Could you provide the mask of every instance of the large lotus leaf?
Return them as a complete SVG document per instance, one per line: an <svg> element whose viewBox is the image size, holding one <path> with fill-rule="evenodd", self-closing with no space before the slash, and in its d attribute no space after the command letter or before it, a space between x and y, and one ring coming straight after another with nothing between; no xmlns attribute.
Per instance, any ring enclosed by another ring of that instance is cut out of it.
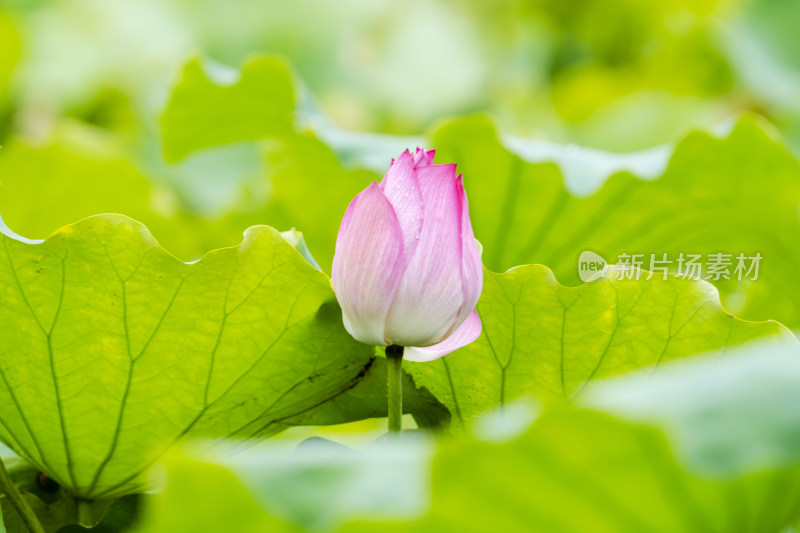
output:
<svg viewBox="0 0 800 533"><path fill-rule="evenodd" d="M173 459L168 482L162 497L153 501L143 514L142 525L134 530L144 533L187 533L219 531L234 531L246 533L270 532L275 533L301 533L301 529L268 515L233 473L222 466L194 461L177 461Z"/></svg>
<svg viewBox="0 0 800 533"><path fill-rule="evenodd" d="M158 235L157 227L161 218L151 207L152 186L131 160L126 158L118 146L108 138L89 128L64 128L54 138L40 144L18 139L10 139L0 150L0 214L7 225L17 233L33 239L44 238L63 226L91 215L116 212L125 214L143 222ZM170 249L174 253L184 252Z"/></svg>
<svg viewBox="0 0 800 533"><path fill-rule="evenodd" d="M662 177L646 181L624 171L611 176L595 194L579 197L569 192L557 167L548 163L528 163L521 148L515 153L502 144L490 120L482 117L471 117L445 124L431 136L441 161L458 161L471 201L471 213L477 238L485 244L484 262L497 272L518 264L539 263L549 266L561 281L570 285L578 283L578 257L585 250L595 251L613 264L621 253L642 253L648 262L651 254L676 259L680 253L708 255L718 253L732 254L729 279L711 279L720 290L726 307L740 317L756 320L775 319L793 328L800 326L800 286L796 272L800 223L796 213L800 197L800 164L769 126L750 116L740 120L729 134L719 139L706 132L692 132L677 145ZM757 281L739 281L734 273L737 254L753 257L758 252L763 257Z"/></svg>
<svg viewBox="0 0 800 533"><path fill-rule="evenodd" d="M546 411L522 436L510 439L482 431L488 443L459 442L442 451L435 465L432 510L427 531L441 530L443 525L478 532L494 526L504 531L537 532L568 531L618 532L625 531L725 533L729 532L778 533L798 516L800 492L800 417L798 413L800 374L800 348L793 339L785 343L756 343L695 358L667 363L654 374L647 369L595 383L581 403L604 412L558 408ZM473 510L468 517L459 512L464 509ZM498 412L499 421L509 418Z"/></svg>
<svg viewBox="0 0 800 533"><path fill-rule="evenodd" d="M44 238L64 225L100 213L122 213L144 223L148 229L169 252L185 260L195 260L211 249L237 245L245 228L265 222L259 212L229 213L217 221L196 215L181 198L165 186L152 184L149 177L121 147L98 129L88 128L64 127L51 139L39 145L15 138L0 149L0 214L10 229L29 238Z"/></svg>
<svg viewBox="0 0 800 533"><path fill-rule="evenodd" d="M187 63L162 115L161 122L165 155L170 160L178 160L199 149L225 144L290 133L293 129L295 97L290 71L285 61L273 56L258 56L245 64L238 79L238 73L225 70L213 81L205 71L199 60L193 60ZM202 110L202 115L198 116L198 110Z"/></svg>
<svg viewBox="0 0 800 533"><path fill-rule="evenodd" d="M313 268L274 230L263 226L249 229L240 247L212 251L195 264L181 263L158 246L142 225L118 214L93 217L61 229L41 244L28 244L1 235L0 276L0 438L74 494L85 499L107 498L133 491L141 484L140 474L171 444L185 437L250 437L316 406L352 387L372 361L372 349L353 341L341 325L341 315L326 276Z"/></svg>
<svg viewBox="0 0 800 533"><path fill-rule="evenodd" d="M5 223L14 231L29 238L40 239L45 238L62 226L99 213L121 213L144 223L148 229L169 252L185 260L194 260L211 249L238 244L245 228L261 222L256 215L249 219L250 224L215 224L191 212L178 197L164 186L152 183L149 176L117 142L97 128L65 126L51 138L40 144L12 137L0 150L0 212Z"/></svg>
<svg viewBox="0 0 800 533"><path fill-rule="evenodd" d="M795 449L795 465L777 470L724 478L708 479L683 470L664 436L652 428L628 424L603 414L581 411L546 414L522 437L509 443L462 443L443 453L435 465L432 512L414 531L456 530L475 533L496 527L503 531L542 533L557 531L615 533L625 531L723 533L734 531L758 533L778 533L797 513L796 501L800 494L800 470ZM370 531L368 525L353 530Z"/></svg>
<svg viewBox="0 0 800 533"><path fill-rule="evenodd" d="M485 271L483 292L477 308L483 323L483 331L477 341L441 359L428 363L404 363L417 385L427 389L451 410L453 428L462 426L481 413L526 395L574 400L590 381L690 355L722 349L760 337L793 338L792 333L776 322L755 323L739 320L722 310L716 289L708 283L658 274L647 280L648 273L643 273L640 279L619 279L616 271L611 269L608 276L577 287L562 287L547 268L539 265L516 267L502 275Z"/></svg>
<svg viewBox="0 0 800 533"><path fill-rule="evenodd" d="M148 179L152 176L134 163L132 158L97 130L89 128L63 128L59 135L39 146L16 138L0 149L0 215L12 231L31 238L43 238L64 225L95 214L113 212L125 214L143 222L164 248L184 260L195 260L211 249L235 245L240 241L242 232L250 226L264 224L283 229L293 227L303 230L310 249L325 270L329 271L339 222L350 199L379 176L367 170L344 168L333 151L311 133L296 134L270 143L266 150L269 184L266 176L256 176L250 181L262 183L261 189L271 189L271 195L252 194L245 186L229 192L244 199L240 202L234 198L222 211L199 213L193 207L195 201L171 190L164 185L152 185ZM181 184L185 188L203 188L209 185L197 171L198 167L210 167L209 159L223 148L199 151L172 168L183 175ZM215 162L227 165L227 172L217 171L215 179L228 179L238 160ZM251 153L246 150L227 150L236 153Z"/></svg>
<svg viewBox="0 0 800 533"><path fill-rule="evenodd" d="M531 418L518 415L535 405L515 404L484 419L479 439L464 436L439 442L433 462L430 487L419 481L417 471L428 466L429 454L414 441L404 441L404 453L398 453L392 442L377 443L361 452L345 449L332 454L313 448L280 455L272 443L236 456L173 454L167 462L167 486L163 494L154 497L139 531L176 533L203 530L204 524L240 531L305 531L334 530L343 532L402 531L500 531L532 533L575 532L617 532L778 533L798 517L800 492L800 417L796 407L800 401L800 356L796 342L784 346L750 345L720 358L719 354L666 364L655 376L646 371L598 382L584 408L561 406L546 409L530 426ZM430 495L430 504L425 510L410 504L417 495ZM349 475L341 475L342 464L350 465ZM332 516L344 525L330 526ZM375 499L399 490L398 496Z"/></svg>
<svg viewBox="0 0 800 533"><path fill-rule="evenodd" d="M343 393L311 410L302 413L297 416L283 419L280 424L275 424L269 428L271 432L277 433L288 427L326 425L339 424L372 418L382 418L387 416L387 363L384 357L376 357L370 367L360 378L357 384ZM403 377L403 413L412 414L419 428L428 428L439 429L449 427L451 418L449 410L443 405L426 389L418 387L406 371Z"/></svg>

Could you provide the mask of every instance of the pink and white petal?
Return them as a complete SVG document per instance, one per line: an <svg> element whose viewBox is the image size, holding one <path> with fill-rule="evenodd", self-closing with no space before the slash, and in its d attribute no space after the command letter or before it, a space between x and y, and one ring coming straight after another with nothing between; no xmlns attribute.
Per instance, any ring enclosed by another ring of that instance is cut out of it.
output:
<svg viewBox="0 0 800 533"><path fill-rule="evenodd" d="M482 328L482 324L477 312L473 310L459 328L445 340L435 345L427 347L407 347L404 351L404 359L414 362L428 362L442 357L475 341L480 335Z"/></svg>
<svg viewBox="0 0 800 533"><path fill-rule="evenodd" d="M418 147L414 155L414 164L415 168L423 166L427 166L433 164L433 157L434 159L435 150L426 151L423 149Z"/></svg>
<svg viewBox="0 0 800 533"><path fill-rule="evenodd" d="M416 248L422 225L423 215L422 198L417 178L415 174L413 159L410 153L407 149L393 163L380 185L384 195L391 204L396 214L403 235L404 259L407 265L413 255Z"/></svg>
<svg viewBox="0 0 800 533"><path fill-rule="evenodd" d="M403 153L395 159L392 159L391 164L388 170L380 184L381 190L384 190L386 183L395 179L401 179L413 173L414 161L414 157L407 148Z"/></svg>
<svg viewBox="0 0 800 533"><path fill-rule="evenodd" d="M483 283L483 269L480 251L476 242L469 215L468 200L463 185L463 179L460 175L457 180L457 186L461 207L461 242L462 250L461 257L462 263L461 267L463 304L462 315L457 321L457 327L464 320L477 303L481 295Z"/></svg>
<svg viewBox="0 0 800 533"><path fill-rule="evenodd" d="M423 202L423 223L416 251L406 266L389 313L386 331L386 340L405 346L430 346L441 341L453 330L463 304L462 291L462 280L461 205L456 184L455 165L432 165L418 168L417 175Z"/></svg>
<svg viewBox="0 0 800 533"><path fill-rule="evenodd" d="M401 230L392 206L382 193L377 183L373 183L358 195L350 205L344 217L347 223L342 225L337 241L332 270L332 282L336 296L342 308L346 328L353 337L362 342L374 345L384 345L386 318L403 271L403 244Z"/></svg>
<svg viewBox="0 0 800 533"><path fill-rule="evenodd" d="M355 209L355 206L359 198L360 194L354 197L351 201L346 210L339 228L337 235L337 244L343 235L346 231L349 225L352 218L352 215Z"/></svg>

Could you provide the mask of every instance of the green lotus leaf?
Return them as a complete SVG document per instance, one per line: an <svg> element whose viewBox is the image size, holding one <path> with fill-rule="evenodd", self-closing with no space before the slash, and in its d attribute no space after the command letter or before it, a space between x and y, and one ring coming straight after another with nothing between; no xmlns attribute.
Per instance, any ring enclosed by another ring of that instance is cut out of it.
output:
<svg viewBox="0 0 800 533"><path fill-rule="evenodd" d="M715 288L706 282L657 274L648 280L649 273L643 272L640 278L623 279L611 268L607 276L577 287L566 287L559 284L549 269L539 265L527 265L499 274L484 270L484 289L477 308L483 323L483 331L477 341L441 359L428 363L405 363L404 367L418 386L426 388L451 411L453 428L462 427L481 413L527 395L575 400L590 381L692 355L722 349L762 337L794 340L794 335L777 322L754 323L740 320L723 311Z"/></svg>
<svg viewBox="0 0 800 533"><path fill-rule="evenodd" d="M477 237L485 245L484 261L488 268L499 272L516 265L534 263L547 265L565 285L578 284L578 258L583 251L593 251L613 265L621 254L642 254L646 270L653 255L660 260L666 252L674 270L681 254L700 254L705 264L710 254L730 254L727 276L716 279L705 270L701 273L719 288L726 308L740 317L753 320L775 319L792 328L800 327L800 283L796 274L800 225L796 210L800 200L800 163L770 126L756 117L742 117L730 132L719 138L703 130L690 133L676 145L663 173L642 175L640 165L629 167L641 173L616 172L602 184L596 183L579 195L565 185L561 169L551 163L535 162L517 139L514 152L502 141L493 124L486 117L476 116L446 123L431 135L439 161L458 161L471 202L471 216ZM739 280L735 272L738 255L763 257L757 279L751 275ZM576 172L578 179L596 175L599 168L608 165L609 157L594 158Z"/></svg>
<svg viewBox="0 0 800 533"><path fill-rule="evenodd" d="M352 387L372 363L372 349L351 339L344 329L328 278L313 268L275 230L264 226L249 229L240 247L212 251L195 264L183 264L160 248L142 225L120 215L102 215L63 228L38 245L1 236L0 267L0 439L76 496L85 499L105 499L132 492L141 486L140 474L171 444L188 437L250 437L270 431L270 426L312 409Z"/></svg>
<svg viewBox="0 0 800 533"><path fill-rule="evenodd" d="M211 79L198 59L188 62L185 66L180 79L174 88L169 101L161 116L164 151L168 160L176 161L197 150L208 147L290 133L294 127L295 94L288 65L280 58L272 56L257 56L243 66L240 74L235 71L224 71L215 79ZM202 118L198 118L198 110L202 110Z"/></svg>
<svg viewBox="0 0 800 533"><path fill-rule="evenodd" d="M234 457L183 450L169 456L165 463L168 473L166 491L150 500L139 533L189 533L209 524L238 531L439 532L443 531L544 533L561 532L628 532L779 533L798 519L800 491L800 422L796 408L800 399L800 349L796 342L769 345L762 342L721 353L665 364L655 376L645 369L594 384L582 406L550 405L537 412L537 402L517 402L487 416L478 435L440 440L436 446L406 438L400 447L391 441L378 442L361 451L301 446L289 454L269 443ZM419 469L429 469L431 453L430 484L420 478ZM427 506L415 501L421 495L431 498Z"/></svg>

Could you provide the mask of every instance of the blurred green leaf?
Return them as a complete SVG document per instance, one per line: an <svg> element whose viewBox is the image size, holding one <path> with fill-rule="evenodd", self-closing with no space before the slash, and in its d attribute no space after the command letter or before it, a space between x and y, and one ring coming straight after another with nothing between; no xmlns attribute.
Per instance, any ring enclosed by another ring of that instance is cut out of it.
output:
<svg viewBox="0 0 800 533"><path fill-rule="evenodd" d="M295 101L294 88L288 66L282 59L270 56L258 56L245 63L240 74L234 70L225 70L215 80L210 78L198 58L187 63L161 117L161 123L165 155L169 161L176 161L199 149L236 142L288 134L294 130L293 120Z"/></svg>
<svg viewBox="0 0 800 533"><path fill-rule="evenodd" d="M246 228L264 222L263 201L237 202L235 208L227 204L227 212L204 215L197 214L191 200L183 197L163 183L151 183L152 173L144 171L114 138L98 129L71 124L61 128L57 135L39 145L16 138L0 149L0 213L5 223L15 232L32 239L45 238L62 226L99 213L121 213L143 223L165 249L184 260L195 260L212 249L237 245ZM210 187L194 169L201 163L208 170L213 170L212 157L190 157L176 171L192 174L195 187ZM217 171L215 178L227 179L230 175Z"/></svg>
<svg viewBox="0 0 800 533"><path fill-rule="evenodd" d="M5 105L5 101L9 95L9 82L20 58L22 45L15 20L6 12L0 11L0 50L2 50L2 54L0 54L0 109Z"/></svg>
<svg viewBox="0 0 800 533"><path fill-rule="evenodd" d="M759 41L774 54L776 59L797 71L800 71L800 59L796 52L800 43L800 38L795 30L793 22L800 16L800 5L793 2L784 2L780 0L761 0L757 2L749 2L745 4L745 11L742 21L757 36Z"/></svg>
<svg viewBox="0 0 800 533"><path fill-rule="evenodd" d="M15 231L29 238L45 238L58 228L89 216L101 213L118 212L156 226L159 218L151 208L151 185L131 160L125 157L118 144L108 137L97 135L93 129L76 127L66 129L53 139L43 144L35 144L21 140L14 140L0 149L0 213L6 223Z"/></svg>
<svg viewBox="0 0 800 533"><path fill-rule="evenodd" d="M302 531L297 527L269 516L232 472L221 466L197 461L173 461L166 487L160 496L152 499L150 507L145 509L141 527L134 530L149 533L192 533L229 531L239 533L294 533Z"/></svg>
<svg viewBox="0 0 800 533"><path fill-rule="evenodd" d="M715 280L727 309L741 317L756 320L776 319L792 328L800 326L800 284L794 268L800 261L795 244L800 237L800 222L796 213L800 202L800 163L763 122L751 117L742 118L728 135L719 139L705 132L692 132L677 145L663 176L647 182L623 171L610 177L596 193L587 197L574 196L566 187L558 168L551 164L529 163L501 143L492 123L484 117L471 117L443 125L432 136L439 161L456 161L465 178L476 236L485 245L484 262L492 270L502 270L517 264L540 263L549 266L563 283L576 284L578 255L585 250L595 251L613 264L620 253L642 253L646 259L666 253L673 259L680 253L760 254L764 259L757 281Z"/></svg>
<svg viewBox="0 0 800 533"><path fill-rule="evenodd" d="M467 532L478 532L493 528L511 532L591 531L596 532L646 531L672 533L677 531L777 533L797 511L797 500L800 495L800 469L795 468L725 480L702 479L684 471L675 460L666 439L655 429L623 423L607 415L583 411L568 411L544 415L523 437L508 443L461 443L442 451L435 465L432 511L428 518L415 527L415 531L438 531L456 529Z"/></svg>
<svg viewBox="0 0 800 533"><path fill-rule="evenodd" d="M725 348L760 337L795 338L788 330L776 322L754 323L736 319L721 308L715 288L704 282L654 274L652 279L618 279L612 270L608 276L574 288L560 286L548 268L529 264L499 275L485 270L483 292L477 308L483 323L483 331L477 341L444 358L428 363L406 363L405 368L413 377L416 384L428 390L451 411L453 428L462 427L483 412L526 395L573 400L593 380L691 355Z"/></svg>
<svg viewBox="0 0 800 533"><path fill-rule="evenodd" d="M370 364L373 349L357 343L346 333L327 277L313 269L277 232L267 227L250 228L240 247L214 251L195 264L182 264L156 245L143 226L120 215L104 215L64 227L42 244L26 244L2 235L5 251L0 262L0 292L3 333L0 343L0 437L19 454L28 459L75 495L88 500L127 494L141 486L140 473L176 440L193 436L254 436L351 388Z"/></svg>
<svg viewBox="0 0 800 533"><path fill-rule="evenodd" d="M698 475L711 478L721 478L796 465L800 431L800 398L797 387L800 377L800 350L795 340L780 343L760 341L703 357L688 358L663 367L653 376L647 369L592 383L578 404L605 411L631 422L655 424L668 435L681 462Z"/></svg>
<svg viewBox="0 0 800 533"><path fill-rule="evenodd" d="M386 439L374 442L357 451L323 439L311 439L304 441L294 449L286 449L271 443L240 454L225 453L224 448L211 459L229 465L255 493L261 502L268 502L277 517L310 529L331 529L345 521L358 517L388 519L424 514L428 505L430 460L433 454L431 443L424 435L406 433L402 443Z"/></svg>
<svg viewBox="0 0 800 533"><path fill-rule="evenodd" d="M270 142L267 147L267 160L271 170L270 177L273 190L271 198L261 214L262 218L270 224L279 227L295 226L302 229L308 245L324 270L330 271L339 225L346 209L353 197L380 176L370 170L345 168L338 160L336 154L313 133L309 131L284 139Z"/></svg>
<svg viewBox="0 0 800 533"><path fill-rule="evenodd" d="M433 461L430 505L424 517L416 507L404 507L404 497L383 499L399 516L392 519L351 507L339 532L398 531L449 531L482 532L495 529L509 532L546 533L561 531L616 533L626 531L726 533L730 532L777 533L797 518L800 505L800 440L790 437L800 432L800 351L794 342L781 345L753 344L720 358L720 353L689 362L668 362L658 374L640 371L623 378L623 384L600 380L583 408L564 406L548 408L531 426L520 424L515 435L487 440L464 437L441 441ZM304 526L318 531L320 508L348 509L341 499L369 488L382 494L395 490L428 493L407 472L427 463L427 457L412 440L403 454L397 454L396 443L386 442L362 452L286 453L270 444L238 455L172 455L167 463L167 490L155 498L141 532L214 530L202 527L228 516L233 529L252 523L282 531ZM738 461L720 461L713 473L686 457L707 452L711 442L724 457L738 457ZM724 427L751 432L747 439L731 439ZM301 512L303 495L308 493L321 502ZM678 427L688 428L699 439L687 442ZM742 411L741 388L747 387L749 407ZM336 475L345 460L356 473ZM500 420L514 415L511 409L491 414ZM210 505L193 506L187 493ZM668 390L681 407L663 400ZM623 420L639 409L636 423ZM764 454L765 445L777 453ZM407 463L416 453L415 466ZM205 522L193 521L198 513ZM372 478L377 485L363 483Z"/></svg>
<svg viewBox="0 0 800 533"><path fill-rule="evenodd" d="M166 457L167 474L164 493L153 498L153 505L145 510L141 531L214 531L203 522L191 520L185 523L182 518L201 496L194 494L199 489L215 500L222 495L223 500L209 506L201 513L208 524L216 524L226 514L230 522L227 531L250 531L249 522L262 524L260 530L294 531L299 530L332 531L346 521L356 518L390 519L424 515L428 504L430 459L434 451L427 438L409 436L401 443L389 440L375 442L358 451L321 439L309 439L293 449L275 442L243 451L232 451L223 445L212 453L200 453L187 447ZM277 519L266 517L264 509ZM187 493L195 497L189 500ZM240 513L244 520L236 518Z"/></svg>
<svg viewBox="0 0 800 533"><path fill-rule="evenodd" d="M350 200L378 176L370 170L344 168L332 150L309 131L268 142L263 155L269 166L268 175L255 177L263 189L271 190L266 200L244 187L238 191L240 200L224 206L227 211L199 215L188 200L162 184L152 185L146 172L112 139L93 127L67 127L42 146L16 139L0 150L0 215L12 230L28 238L43 239L64 225L98 213L121 213L143 222L164 248L184 260L194 260L211 249L236 245L247 227L260 224L281 228L295 227L303 231L307 247L324 270L329 272L339 223ZM185 159L178 171L188 174L182 179L181 188L190 188L194 178L196 187L210 187L194 169L194 158L208 155L206 149ZM217 172L215 177L227 179L228 175ZM210 165L207 157L201 162L207 169Z"/></svg>

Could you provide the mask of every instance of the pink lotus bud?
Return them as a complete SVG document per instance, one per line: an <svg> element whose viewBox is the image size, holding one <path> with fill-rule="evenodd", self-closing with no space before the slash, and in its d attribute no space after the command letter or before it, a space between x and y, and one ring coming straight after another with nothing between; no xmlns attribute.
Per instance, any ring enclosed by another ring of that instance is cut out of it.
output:
<svg viewBox="0 0 800 533"><path fill-rule="evenodd" d="M403 357L413 361L430 361L472 342L479 336L482 325L475 309L482 287L482 264L469 217L467 199L460 175L456 176L456 164L433 164L434 151L425 151L418 148L414 156L407 150L394 160L381 183L374 182L356 196L347 209L338 234L332 272L332 281L337 298L342 308L345 327L356 340L373 345L399 345L407 347Z"/></svg>

